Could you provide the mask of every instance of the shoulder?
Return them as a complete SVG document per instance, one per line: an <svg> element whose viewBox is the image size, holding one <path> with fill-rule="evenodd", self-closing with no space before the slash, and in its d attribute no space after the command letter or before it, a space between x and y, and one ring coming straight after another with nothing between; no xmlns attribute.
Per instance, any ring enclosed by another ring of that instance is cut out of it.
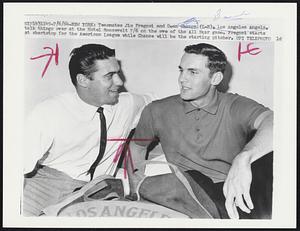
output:
<svg viewBox="0 0 300 231"><path fill-rule="evenodd" d="M181 99L179 95L175 95L153 101L146 107L154 113L157 114L161 114L172 113L177 110L177 109L182 107L182 103Z"/></svg>
<svg viewBox="0 0 300 231"><path fill-rule="evenodd" d="M241 107L254 106L264 106L253 99L250 98L245 96L240 95L236 93L235 94L231 93L222 93L224 96L224 100L223 98L224 103L229 104L233 106Z"/></svg>
<svg viewBox="0 0 300 231"><path fill-rule="evenodd" d="M219 96L221 105L228 107L246 107L252 105L259 105L259 103L254 100L244 96L240 95L236 93L219 93Z"/></svg>
<svg viewBox="0 0 300 231"><path fill-rule="evenodd" d="M224 110L228 110L229 114L233 119L233 120L238 122L240 124L246 125L247 127L252 129L255 128L255 122L258 117L265 112L268 111L270 112L271 110L263 105L254 100L247 97L236 94L226 93L225 97L223 102L227 102L223 104L223 106Z"/></svg>
<svg viewBox="0 0 300 231"><path fill-rule="evenodd" d="M157 100L153 101L151 104L153 108L169 107L173 107L179 105L180 105L180 96L178 95L175 95L171 96Z"/></svg>
<svg viewBox="0 0 300 231"><path fill-rule="evenodd" d="M122 92L122 94L121 92L119 96L119 100L118 104L127 103L128 103L139 100L143 98L143 95L136 94L129 92Z"/></svg>
<svg viewBox="0 0 300 231"><path fill-rule="evenodd" d="M29 115L29 117L37 117L42 116L46 118L51 114L57 114L62 110L63 110L75 99L74 94L70 92L66 92L55 96L49 97L43 100L34 106Z"/></svg>
<svg viewBox="0 0 300 231"><path fill-rule="evenodd" d="M235 93L227 93L227 92L225 93L219 92L218 95L221 103L226 104L227 104L227 105L232 103L239 98L243 96L241 96Z"/></svg>
<svg viewBox="0 0 300 231"><path fill-rule="evenodd" d="M113 104L113 108L117 109L132 108L134 103L134 97L132 93L127 92L124 92L120 93L118 101L114 106Z"/></svg>
<svg viewBox="0 0 300 231"><path fill-rule="evenodd" d="M149 104L153 99L155 97L150 94L138 94L127 92L122 92L124 93L120 93L119 100L119 101L116 106L123 107L130 107L133 109L138 110L145 107L148 103Z"/></svg>
<svg viewBox="0 0 300 231"><path fill-rule="evenodd" d="M127 100L131 98L133 94L129 92L121 92L119 95L119 101L122 100Z"/></svg>

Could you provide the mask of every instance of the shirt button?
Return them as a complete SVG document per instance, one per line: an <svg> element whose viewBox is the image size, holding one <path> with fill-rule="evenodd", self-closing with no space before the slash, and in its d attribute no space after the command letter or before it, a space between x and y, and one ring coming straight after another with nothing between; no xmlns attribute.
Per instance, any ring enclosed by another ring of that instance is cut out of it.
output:
<svg viewBox="0 0 300 231"><path fill-rule="evenodd" d="M200 141L202 137L201 133L198 133L196 136L196 141Z"/></svg>
<svg viewBox="0 0 300 231"><path fill-rule="evenodd" d="M201 119L200 118L200 114L199 116L200 109L198 109L196 110L194 116L195 114L194 118L197 120Z"/></svg>

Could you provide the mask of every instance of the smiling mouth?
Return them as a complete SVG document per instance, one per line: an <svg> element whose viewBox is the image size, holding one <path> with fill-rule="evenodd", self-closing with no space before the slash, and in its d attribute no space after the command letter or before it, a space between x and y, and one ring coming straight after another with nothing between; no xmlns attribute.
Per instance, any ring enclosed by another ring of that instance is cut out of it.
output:
<svg viewBox="0 0 300 231"><path fill-rule="evenodd" d="M114 94L119 94L118 89L114 90L110 90L109 92L113 93Z"/></svg>
<svg viewBox="0 0 300 231"><path fill-rule="evenodd" d="M183 86L180 88L183 90L187 90L191 89L191 88Z"/></svg>

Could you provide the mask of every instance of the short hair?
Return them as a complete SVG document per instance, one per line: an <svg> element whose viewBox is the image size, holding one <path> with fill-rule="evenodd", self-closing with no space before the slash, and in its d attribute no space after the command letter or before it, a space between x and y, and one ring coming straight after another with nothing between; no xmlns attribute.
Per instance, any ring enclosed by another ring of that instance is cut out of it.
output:
<svg viewBox="0 0 300 231"><path fill-rule="evenodd" d="M208 57L208 61L207 66L210 70L210 75L211 75L219 71L223 73L224 74L227 63L227 59L224 53L218 48L212 45L204 43L200 43L198 44L190 45L185 47L184 51L187 53L201 55Z"/></svg>
<svg viewBox="0 0 300 231"><path fill-rule="evenodd" d="M88 76L92 73L96 71L95 66L95 61L98 60L102 60L107 59L110 57L115 57L115 50L100 44L87 44L80 47L76 48L73 49L70 54L71 57L69 63L69 71L71 79L72 82L74 86L77 86L77 77L76 79L77 74L82 74L86 76Z"/></svg>

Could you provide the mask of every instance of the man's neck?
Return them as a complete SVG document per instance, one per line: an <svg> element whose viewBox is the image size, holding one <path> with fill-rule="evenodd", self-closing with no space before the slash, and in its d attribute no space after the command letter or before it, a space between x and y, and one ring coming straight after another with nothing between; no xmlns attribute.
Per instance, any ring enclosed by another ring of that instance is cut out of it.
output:
<svg viewBox="0 0 300 231"><path fill-rule="evenodd" d="M211 87L205 96L202 97L192 101L190 103L194 106L198 108L202 108L207 105L209 105L213 100L216 93L217 95L217 91L215 87Z"/></svg>
<svg viewBox="0 0 300 231"><path fill-rule="evenodd" d="M79 88L76 88L77 93L80 99L87 104L91 105L92 106L99 107L103 105L98 105L94 102L92 100L90 97L89 93Z"/></svg>

